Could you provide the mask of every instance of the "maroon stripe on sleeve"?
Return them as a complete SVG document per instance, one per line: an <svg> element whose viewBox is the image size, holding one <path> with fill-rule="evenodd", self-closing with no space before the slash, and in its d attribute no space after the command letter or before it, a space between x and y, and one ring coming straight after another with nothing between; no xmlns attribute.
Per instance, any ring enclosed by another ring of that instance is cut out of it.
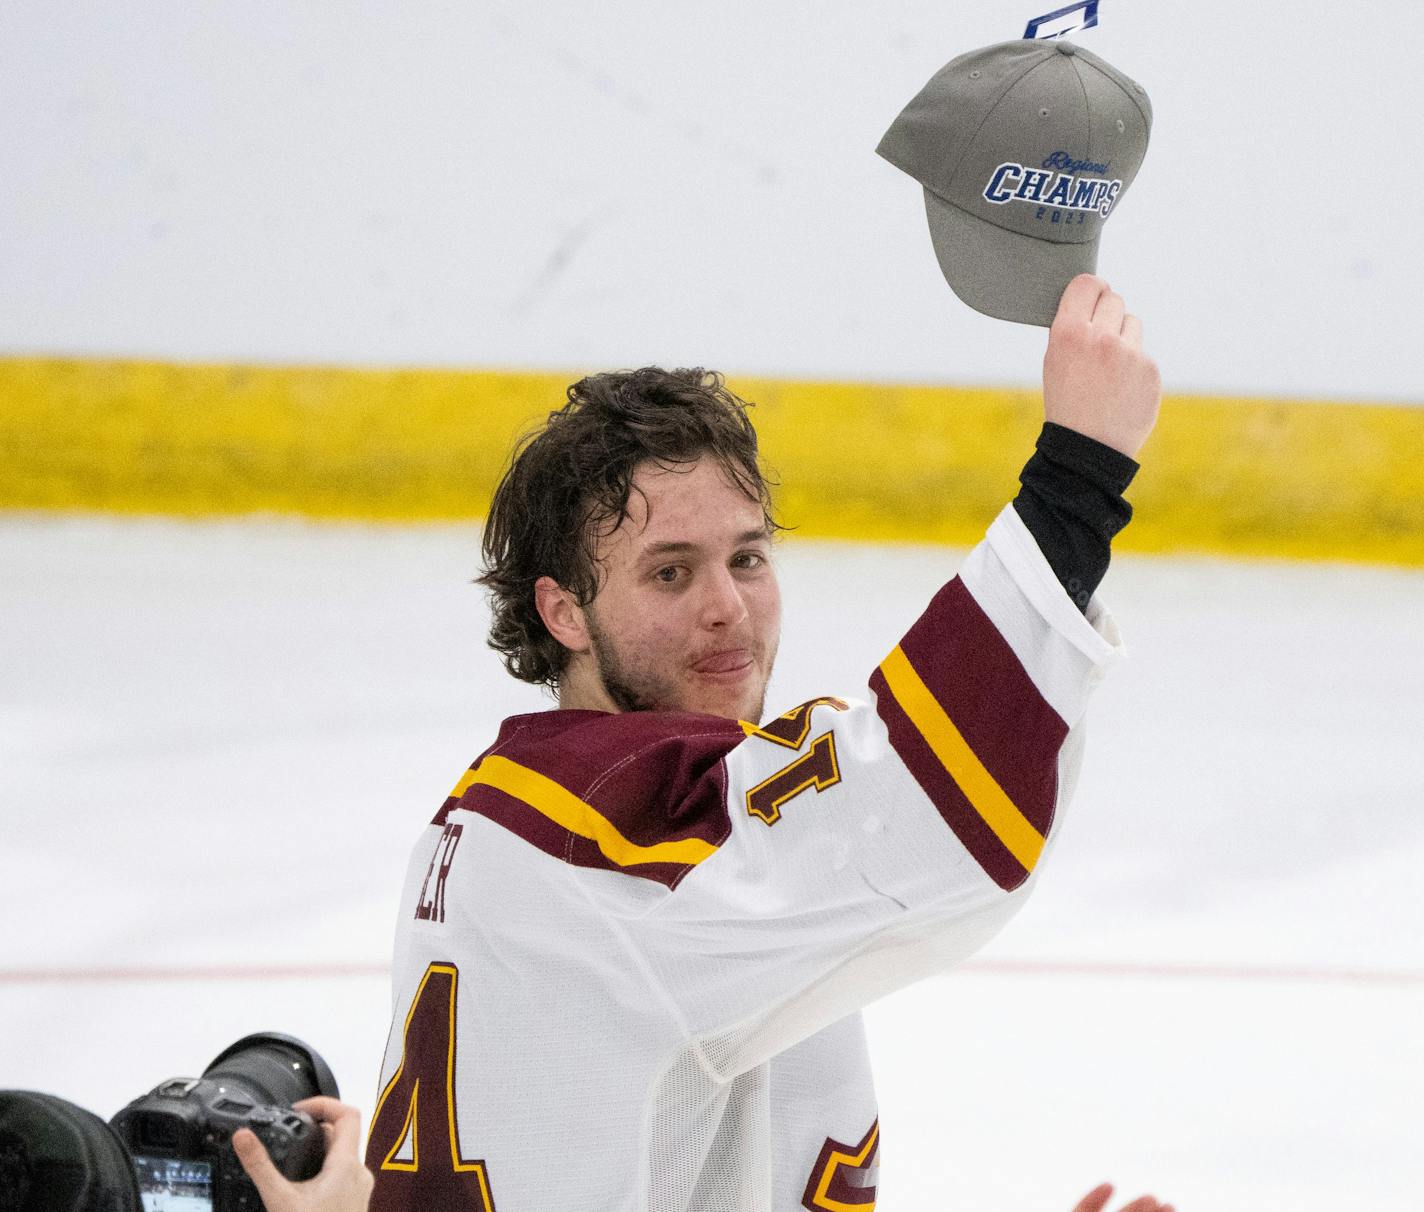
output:
<svg viewBox="0 0 1424 1212"><path fill-rule="evenodd" d="M496 741L472 768L494 753L551 779L604 817L623 838L642 847L697 838L716 848L732 830L726 795L725 753L745 739L741 727L730 719L663 712L612 714L594 711L558 710L513 717L506 720ZM663 861L622 865L606 857L595 842L558 825L531 805L483 783L475 783L456 800L448 797L435 821L441 825L455 809L471 810L493 821L553 857L571 865L614 871L674 887L696 864Z"/></svg>
<svg viewBox="0 0 1424 1212"><path fill-rule="evenodd" d="M1019 659L957 576L936 595L924 615L915 623L900 644L905 655L983 765L1027 820L1043 835L1051 825L1057 786L1057 756L1068 731L1067 725L1040 694Z"/></svg>
<svg viewBox="0 0 1424 1212"><path fill-rule="evenodd" d="M870 687L876 696L878 713L887 726L892 747L948 826L973 858L996 884L1007 891L1019 886L1030 874L1003 844L963 794L941 762L891 694L883 674L878 669L870 678Z"/></svg>
<svg viewBox="0 0 1424 1212"><path fill-rule="evenodd" d="M613 871L654 881L671 888L692 868L689 864L660 862L622 866L607 858L593 841L571 832L522 801L488 785L478 784L465 791L457 807L484 816L552 857L575 866Z"/></svg>
<svg viewBox="0 0 1424 1212"><path fill-rule="evenodd" d="M500 753L549 777L592 806L630 841L641 846L696 838L720 846L731 830L725 798L726 776L722 762L728 752L746 739L741 727L733 720L671 712L603 713L549 713L580 717L556 731L551 727L538 736L529 731Z"/></svg>

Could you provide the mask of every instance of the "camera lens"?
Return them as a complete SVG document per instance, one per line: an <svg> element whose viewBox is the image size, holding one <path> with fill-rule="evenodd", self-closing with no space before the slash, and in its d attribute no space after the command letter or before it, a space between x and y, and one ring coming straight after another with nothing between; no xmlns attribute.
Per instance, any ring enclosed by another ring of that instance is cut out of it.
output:
<svg viewBox="0 0 1424 1212"><path fill-rule="evenodd" d="M204 1078L242 1091L257 1104L289 1106L302 1099L318 1095L339 1097L337 1083L325 1061L303 1042L292 1037L273 1033L261 1033L245 1037L224 1050L204 1071Z"/></svg>

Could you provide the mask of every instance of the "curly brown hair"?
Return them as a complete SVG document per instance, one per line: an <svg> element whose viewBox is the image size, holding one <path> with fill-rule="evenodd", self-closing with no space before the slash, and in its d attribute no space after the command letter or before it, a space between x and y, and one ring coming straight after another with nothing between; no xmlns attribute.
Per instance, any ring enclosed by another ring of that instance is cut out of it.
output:
<svg viewBox="0 0 1424 1212"><path fill-rule="evenodd" d="M614 530L627 516L634 472L647 461L670 467L691 463L707 454L715 457L732 481L761 504L769 534L784 529L772 516L771 481L759 463L757 437L746 411L751 405L726 388L721 373L700 368L668 370L651 365L636 370L607 372L586 377L567 388L567 404L548 415L547 423L518 440L507 469L494 494L483 534L484 571L477 581L488 589L493 613L488 644L502 654L505 666L516 679L556 689L570 654L546 629L535 605L535 582L546 574L586 606L596 596L601 578L595 557L598 539Z"/></svg>

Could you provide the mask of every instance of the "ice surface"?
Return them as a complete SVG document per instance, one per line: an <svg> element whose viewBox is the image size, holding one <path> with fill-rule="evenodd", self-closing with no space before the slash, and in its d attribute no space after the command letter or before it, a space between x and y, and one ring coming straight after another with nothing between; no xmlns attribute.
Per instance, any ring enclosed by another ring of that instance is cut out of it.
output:
<svg viewBox="0 0 1424 1212"><path fill-rule="evenodd" d="M1073 817L1029 907L973 966L890 997L869 1012L884 1130L880 1212L1064 1208L1104 1177L1202 1211L1419 1208L1424 1181L1424 891L1424 572L1131 556L1118 558L1103 589L1133 652L1101 690ZM164 1077L197 1072L227 1043L253 1030L281 1030L307 1039L332 1062L346 1096L369 1112L389 1014L384 967L407 846L505 715L545 701L509 680L485 646L476 529L10 516L0 529L0 1086L51 1090L107 1116ZM819 692L853 693L963 553L787 540L780 555L788 621L770 704L791 705Z"/></svg>

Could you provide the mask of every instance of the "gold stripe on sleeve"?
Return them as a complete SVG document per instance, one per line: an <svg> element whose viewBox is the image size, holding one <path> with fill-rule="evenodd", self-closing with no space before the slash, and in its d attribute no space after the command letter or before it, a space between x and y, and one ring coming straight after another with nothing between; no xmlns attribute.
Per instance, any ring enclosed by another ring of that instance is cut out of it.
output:
<svg viewBox="0 0 1424 1212"><path fill-rule="evenodd" d="M449 794L448 798L460 798L464 793L476 780L476 769L468 769L463 775Z"/></svg>
<svg viewBox="0 0 1424 1212"><path fill-rule="evenodd" d="M979 816L1023 867L1032 872L1044 847L1044 838L996 782L917 673L902 649L898 645L879 667L892 694Z"/></svg>
<svg viewBox="0 0 1424 1212"><path fill-rule="evenodd" d="M652 863L698 864L716 852L717 847L701 839L693 838L658 843L646 846L635 843L624 837L615 826L590 805L545 775L500 756L491 754L469 777L469 785L487 785L523 802L572 833L593 841L606 858L621 866Z"/></svg>

